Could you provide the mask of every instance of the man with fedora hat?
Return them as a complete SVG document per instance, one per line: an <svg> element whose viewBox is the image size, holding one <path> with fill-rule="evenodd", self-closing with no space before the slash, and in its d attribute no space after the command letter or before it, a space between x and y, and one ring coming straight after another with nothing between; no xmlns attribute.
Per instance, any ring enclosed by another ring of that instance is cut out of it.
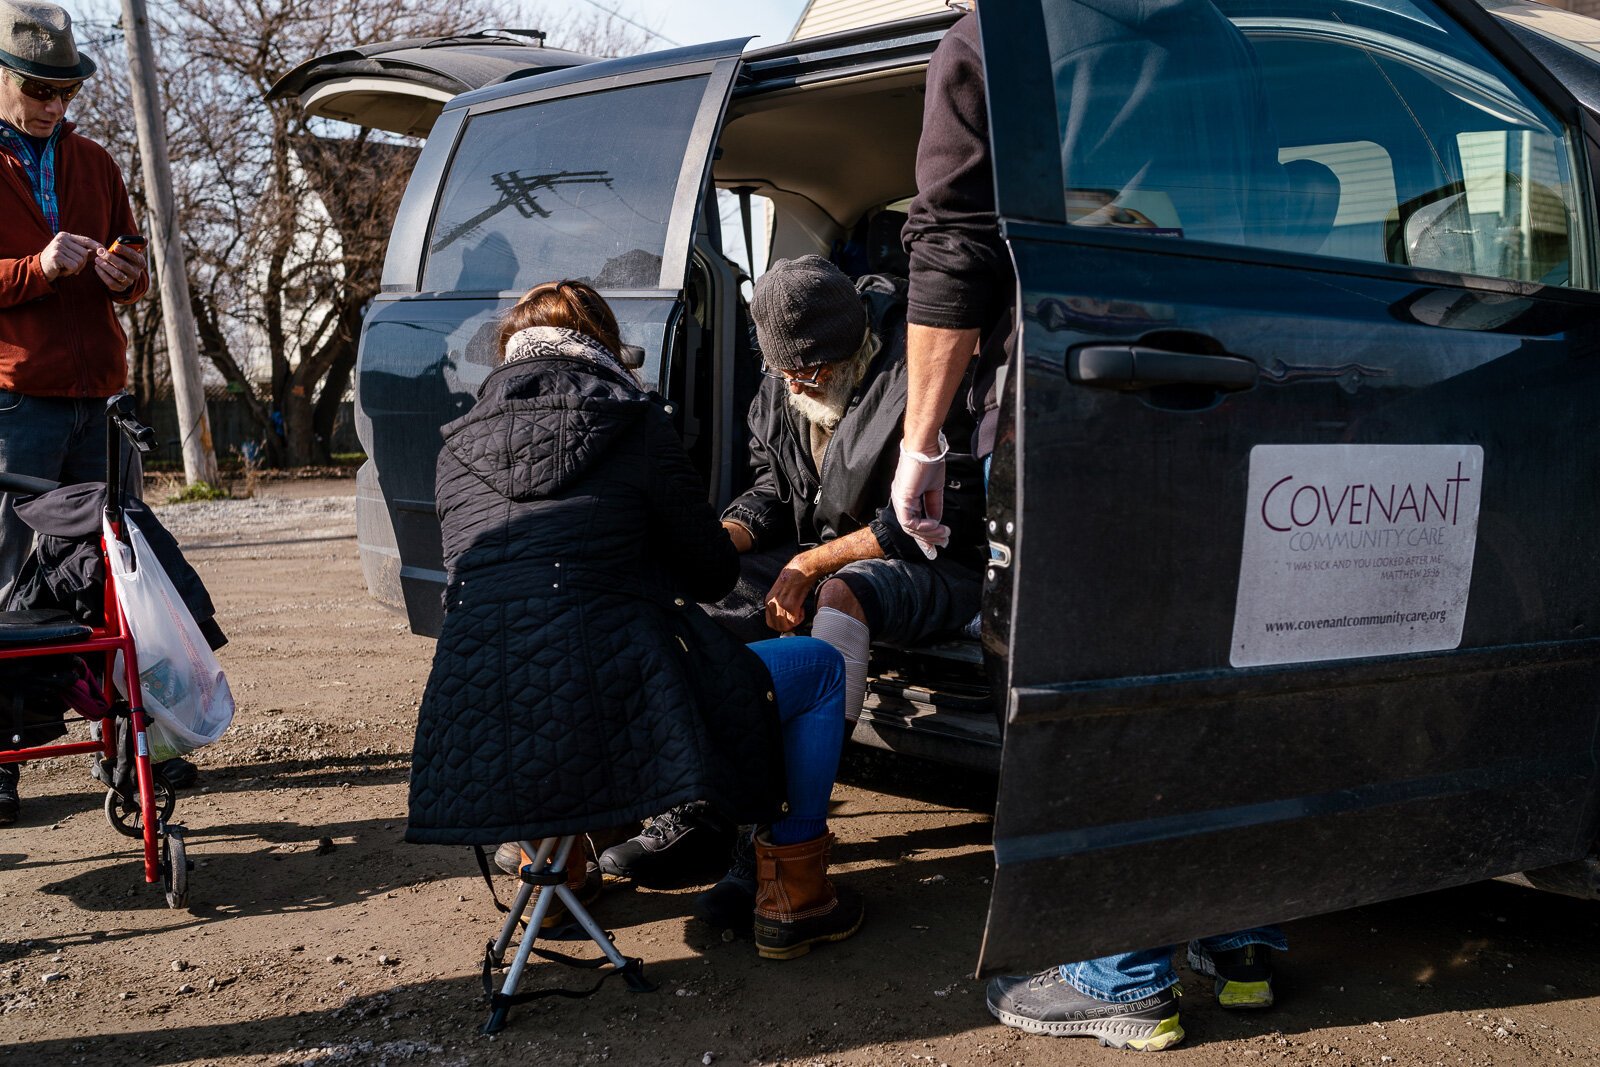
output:
<svg viewBox="0 0 1600 1067"><path fill-rule="evenodd" d="M71 483L105 480L105 399L122 389L126 380L125 337L114 308L138 300L149 286L141 250L116 238L138 232L121 172L106 150L79 134L63 119L69 103L97 67L77 50L68 13L56 4L0 0L0 219L0 380L0 471ZM31 546L32 531L16 516L12 494L0 494L0 588L8 593ZM15 822L17 765L0 765L0 826Z"/></svg>

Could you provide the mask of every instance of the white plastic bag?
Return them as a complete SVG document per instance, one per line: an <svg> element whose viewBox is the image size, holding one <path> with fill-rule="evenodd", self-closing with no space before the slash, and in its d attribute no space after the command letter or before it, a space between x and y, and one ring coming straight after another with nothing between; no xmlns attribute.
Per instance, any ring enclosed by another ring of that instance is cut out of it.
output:
<svg viewBox="0 0 1600 1067"><path fill-rule="evenodd" d="M123 523L132 548L116 539L103 521L103 533L108 549L110 574L137 652L144 709L150 719L148 731L152 760L157 762L192 751L218 739L231 723L236 708L224 672L192 616L137 525L125 514ZM114 674L118 690L124 690L125 670L118 655Z"/></svg>

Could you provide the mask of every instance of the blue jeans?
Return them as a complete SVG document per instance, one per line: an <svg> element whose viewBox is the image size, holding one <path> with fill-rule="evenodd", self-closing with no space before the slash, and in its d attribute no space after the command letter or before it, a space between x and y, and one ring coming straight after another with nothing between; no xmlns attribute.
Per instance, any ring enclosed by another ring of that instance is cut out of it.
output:
<svg viewBox="0 0 1600 1067"><path fill-rule="evenodd" d="M0 389L0 471L56 481L66 484L105 480L105 400L28 396ZM34 531L15 514L15 494L0 492L0 603L5 599L32 546Z"/></svg>
<svg viewBox="0 0 1600 1067"><path fill-rule="evenodd" d="M781 728L788 797L787 816L770 827L770 839L775 846L795 844L821 837L827 830L826 817L844 737L844 667L841 655L826 643L810 637L788 637L757 642L747 646L762 659L772 679Z"/></svg>
<svg viewBox="0 0 1600 1067"><path fill-rule="evenodd" d="M1120 1003L1137 1001L1171 987L1178 982L1172 959L1176 946L1170 946L1112 955L1059 966L1062 978L1080 992L1098 1000ZM1267 926L1220 936L1203 938L1191 943L1213 953L1259 944L1280 951L1287 951L1287 940L1276 926Z"/></svg>

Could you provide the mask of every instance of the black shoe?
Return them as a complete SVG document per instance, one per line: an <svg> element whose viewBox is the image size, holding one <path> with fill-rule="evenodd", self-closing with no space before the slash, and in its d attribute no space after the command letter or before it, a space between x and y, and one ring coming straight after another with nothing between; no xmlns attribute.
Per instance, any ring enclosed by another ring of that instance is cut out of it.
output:
<svg viewBox="0 0 1600 1067"><path fill-rule="evenodd" d="M19 815L20 801L18 791L18 784L20 773L19 764L0 764L0 827L8 827L15 824Z"/></svg>
<svg viewBox="0 0 1600 1067"><path fill-rule="evenodd" d="M714 886L695 897L692 903L692 912L696 918L717 930L730 930L747 935L752 928L756 894L756 869L754 843L754 826L739 827L732 852L729 871Z"/></svg>
<svg viewBox="0 0 1600 1067"><path fill-rule="evenodd" d="M1269 946L1250 944L1237 949L1209 952L1198 943L1190 942L1187 955L1189 968L1197 975L1214 978L1214 990L1221 1007L1237 1010L1267 1009L1274 1004L1273 975Z"/></svg>
<svg viewBox="0 0 1600 1067"><path fill-rule="evenodd" d="M712 814L707 805L698 802L675 807L655 817L642 833L603 852L599 859L600 870L615 877L630 878L643 885L661 887L703 884L716 878L725 868L736 830Z"/></svg>
<svg viewBox="0 0 1600 1067"><path fill-rule="evenodd" d="M176 757L152 765L152 770L162 775L169 787L174 789L187 788L193 785L198 779L198 769L193 763L180 757ZM114 764L97 756L90 756L90 776L107 787L111 787L111 778L114 772Z"/></svg>
<svg viewBox="0 0 1600 1067"><path fill-rule="evenodd" d="M1083 1036L1097 1038L1104 1046L1156 1052L1181 1043L1185 1033L1180 1025L1176 991L1172 987L1133 1003L1112 1003L1084 995L1062 978L1059 967L1052 967L1033 976L1008 976L991 979L987 988L987 1007L1005 1025L1048 1036Z"/></svg>
<svg viewBox="0 0 1600 1067"><path fill-rule="evenodd" d="M194 785L198 778L198 770L195 764L180 757L175 757L154 765L154 769L164 777L171 788L176 789L188 788Z"/></svg>

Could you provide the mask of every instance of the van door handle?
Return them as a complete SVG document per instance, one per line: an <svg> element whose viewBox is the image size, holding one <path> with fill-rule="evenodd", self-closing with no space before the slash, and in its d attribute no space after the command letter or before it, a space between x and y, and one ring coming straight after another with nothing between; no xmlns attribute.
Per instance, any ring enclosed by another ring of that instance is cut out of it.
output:
<svg viewBox="0 0 1600 1067"><path fill-rule="evenodd" d="M1070 380L1079 385L1123 391L1138 391L1166 385L1198 385L1228 392L1250 389L1257 382L1258 368L1254 361L1233 355L1177 352L1136 345L1085 345L1068 350L1067 373Z"/></svg>

